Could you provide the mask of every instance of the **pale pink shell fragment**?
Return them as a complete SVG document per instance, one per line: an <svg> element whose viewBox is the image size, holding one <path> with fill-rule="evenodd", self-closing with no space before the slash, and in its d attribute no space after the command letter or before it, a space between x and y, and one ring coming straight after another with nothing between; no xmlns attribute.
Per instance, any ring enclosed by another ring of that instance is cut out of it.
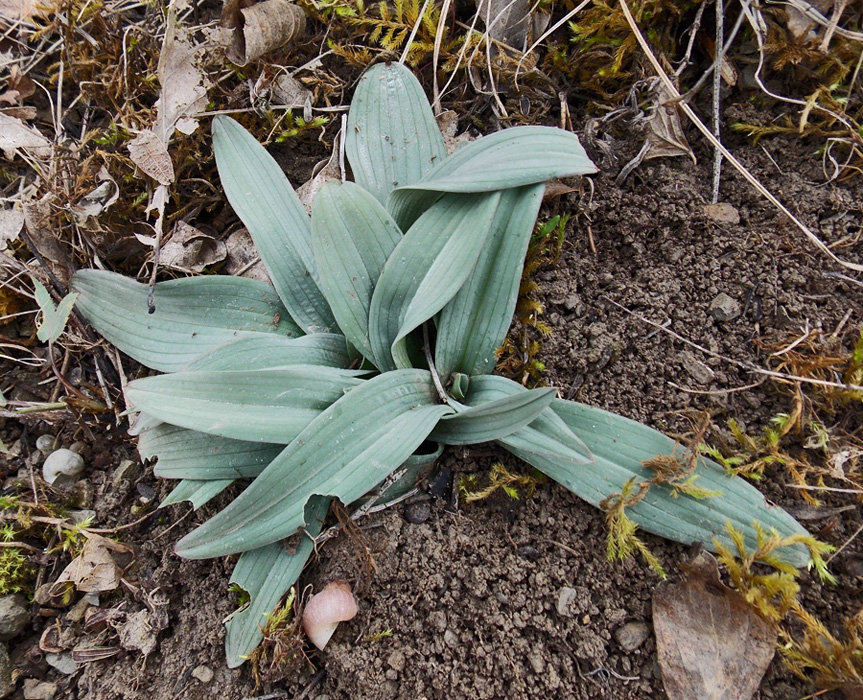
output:
<svg viewBox="0 0 863 700"><path fill-rule="evenodd" d="M343 581L336 581L330 583L320 592L311 597L305 607L303 614L303 627L312 644L320 650L323 650L340 622L349 620L357 615L357 605L349 585Z"/></svg>

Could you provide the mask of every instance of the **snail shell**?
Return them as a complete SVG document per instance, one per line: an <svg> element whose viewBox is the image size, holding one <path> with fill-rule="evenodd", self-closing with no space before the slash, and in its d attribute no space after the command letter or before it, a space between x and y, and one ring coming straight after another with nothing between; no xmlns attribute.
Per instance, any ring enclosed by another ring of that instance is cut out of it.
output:
<svg viewBox="0 0 863 700"><path fill-rule="evenodd" d="M323 650L340 622L352 619L357 613L357 605L349 585L343 581L336 581L330 583L321 591L311 597L305 607L303 614L303 627L309 639L319 650Z"/></svg>
<svg viewBox="0 0 863 700"><path fill-rule="evenodd" d="M43 477L47 483L53 484L59 475L62 474L72 477L78 476L84 469L84 460L80 455L65 448L61 448L50 453L46 458L43 464Z"/></svg>

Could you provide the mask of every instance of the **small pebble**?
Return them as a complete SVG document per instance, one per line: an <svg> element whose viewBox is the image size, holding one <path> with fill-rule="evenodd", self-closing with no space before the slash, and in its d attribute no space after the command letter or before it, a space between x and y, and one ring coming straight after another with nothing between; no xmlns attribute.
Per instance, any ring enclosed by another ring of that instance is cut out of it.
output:
<svg viewBox="0 0 863 700"><path fill-rule="evenodd" d="M23 696L25 700L52 700L58 691L58 687L55 683L39 681L38 679L28 678L24 679Z"/></svg>
<svg viewBox="0 0 863 700"><path fill-rule="evenodd" d="M91 509L77 509L75 510L70 510L68 514L68 518L74 525L80 525L88 520L93 521L96 515L96 511Z"/></svg>
<svg viewBox="0 0 863 700"><path fill-rule="evenodd" d="M12 680L12 667L8 652L5 644L0 644L0 698L5 698L14 691L15 685Z"/></svg>
<svg viewBox="0 0 863 700"><path fill-rule="evenodd" d="M452 488L453 474L452 470L446 467L442 467L429 481L428 491L433 497L445 499Z"/></svg>
<svg viewBox="0 0 863 700"><path fill-rule="evenodd" d="M718 203L714 204L708 204L704 205L703 210L708 217L716 223L736 225L740 223L740 216L738 211L733 205L726 203Z"/></svg>
<svg viewBox="0 0 863 700"><path fill-rule="evenodd" d="M49 434L39 435L36 441L36 449L46 456L54 450L54 446L55 436Z"/></svg>
<svg viewBox="0 0 863 700"><path fill-rule="evenodd" d="M134 460L123 460L120 464L114 471L112 477L113 486L118 486L123 480L133 482L142 474L142 466Z"/></svg>
<svg viewBox="0 0 863 700"><path fill-rule="evenodd" d="M715 374L713 370L689 352L682 352L679 356L683 367L690 376L697 384L706 385L710 383L714 378Z"/></svg>
<svg viewBox="0 0 863 700"><path fill-rule="evenodd" d="M51 666L64 675L72 675L78 670L78 664L72 658L71 653L66 652L59 654L49 652L45 654L45 661Z"/></svg>
<svg viewBox="0 0 863 700"><path fill-rule="evenodd" d="M23 596L16 594L3 596L0 600L0 640L7 641L17 636L27 628L30 618L27 608L27 603Z"/></svg>
<svg viewBox="0 0 863 700"><path fill-rule="evenodd" d="M406 661L404 653L400 650L396 650L391 653L387 659L387 663L389 667L399 673L404 670Z"/></svg>
<svg viewBox="0 0 863 700"><path fill-rule="evenodd" d="M80 441L76 441L68 448L72 451L78 454L86 460L90 457L92 453L92 449L86 442Z"/></svg>
<svg viewBox="0 0 863 700"><path fill-rule="evenodd" d="M138 494L138 500L141 505L147 505L153 502L156 497L155 490L149 484L139 483L136 487Z"/></svg>
<svg viewBox="0 0 863 700"><path fill-rule="evenodd" d="M711 316L719 321L730 321L735 319L741 315L741 307L738 301L724 293L719 293L711 302L708 310Z"/></svg>
<svg viewBox="0 0 863 700"><path fill-rule="evenodd" d="M624 651L631 652L639 648L646 640L650 635L651 631L650 627L647 623L640 621L633 621L625 624L617 628L613 634L615 640Z"/></svg>
<svg viewBox="0 0 863 700"><path fill-rule="evenodd" d="M577 592L575 589L568 587L562 587L559 592L556 604L556 609L558 614L563 617L570 617L573 613L571 608L577 597Z"/></svg>
<svg viewBox="0 0 863 700"><path fill-rule="evenodd" d="M447 629L444 633L444 643L449 647L455 649L459 644L459 638L457 634L451 630Z"/></svg>
<svg viewBox="0 0 863 700"><path fill-rule="evenodd" d="M516 552L518 556L530 560L535 560L539 558L541 554L539 550L532 546L528 545L517 548Z"/></svg>
<svg viewBox="0 0 863 700"><path fill-rule="evenodd" d="M192 672L191 675L202 683L209 683L213 680L214 674L213 670L206 665L198 665Z"/></svg>
<svg viewBox="0 0 863 700"><path fill-rule="evenodd" d="M404 516L407 521L414 524L420 524L425 522L431 517L431 509L428 503L423 501L421 502L412 504L406 507Z"/></svg>

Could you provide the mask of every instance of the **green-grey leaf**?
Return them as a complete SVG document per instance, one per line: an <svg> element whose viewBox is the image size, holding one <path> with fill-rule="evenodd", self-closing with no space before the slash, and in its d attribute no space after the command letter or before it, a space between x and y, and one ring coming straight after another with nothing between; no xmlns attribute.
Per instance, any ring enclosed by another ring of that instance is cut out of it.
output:
<svg viewBox="0 0 863 700"><path fill-rule="evenodd" d="M249 606L232 615L226 624L226 638L225 645L228 668L239 667L263 639L262 629L266 624L266 616L273 610L280 599L296 581L314 550L314 539L320 533L330 502L327 498L313 497L309 501L306 511L306 521L305 534L301 535L294 549L289 552L283 542L275 542L244 553L240 557L231 577L231 582L239 586L250 595Z"/></svg>
<svg viewBox="0 0 863 700"><path fill-rule="evenodd" d="M440 418L453 410L446 406L436 404L436 395L429 371L407 369L380 374L353 389L309 424L241 495L212 519L182 539L175 548L179 555L189 558L207 558L249 550L288 536L304 525L303 510L310 497L320 495L336 497L349 504L380 482L410 456L429 434Z"/></svg>
<svg viewBox="0 0 863 700"><path fill-rule="evenodd" d="M308 333L336 331L335 320L318 286L311 241L310 220L286 176L276 162L258 142L234 120L224 116L216 116L213 121L213 144L219 175L227 197L234 210L247 227L252 237L277 291L294 320Z"/></svg>
<svg viewBox="0 0 863 700"><path fill-rule="evenodd" d="M234 479L218 480L208 480L202 481L183 479L162 502L159 508L185 501L191 502L195 511L232 484Z"/></svg>
<svg viewBox="0 0 863 700"><path fill-rule="evenodd" d="M337 334L317 333L296 338L289 338L272 334L259 334L230 341L192 360L184 369L189 370L242 370L267 369L297 365L314 365L337 368L346 367L350 361L345 337Z"/></svg>
<svg viewBox="0 0 863 700"><path fill-rule="evenodd" d="M313 366L298 366L267 370L235 371L189 371L146 378L130 382L126 392L127 398L134 407L170 424L215 435L242 440L287 444L326 408L342 397L345 391L362 383L347 371Z"/></svg>
<svg viewBox="0 0 863 700"><path fill-rule="evenodd" d="M504 191L484 246L474 269L454 298L444 307L437 321L438 332L435 359L437 370L446 379L453 372L475 375L490 373L495 367L495 351L502 345L511 324L516 303L525 256L545 187L544 183Z"/></svg>
<svg viewBox="0 0 863 700"><path fill-rule="evenodd" d="M142 459L159 458L153 470L155 476L164 478L198 480L221 480L239 478L255 478L284 449L284 445L236 440L208 434L169 424L162 423L141 432L138 442L138 450Z"/></svg>
<svg viewBox="0 0 863 700"><path fill-rule="evenodd" d="M573 466L589 463L594 459L589 449L550 408L546 408L538 417L525 427L499 439L499 443L513 453L529 462L525 455L536 454L547 459L556 459ZM484 375L471 378L465 403L471 406L480 406L509 397L528 394L528 390L519 384L503 377L491 375Z"/></svg>
<svg viewBox="0 0 863 700"><path fill-rule="evenodd" d="M499 192L482 195L447 194L418 219L396 247L385 265L372 297L369 325L371 347L382 370L410 366L402 339L439 311L456 294L471 272L481 251L500 198Z"/></svg>
<svg viewBox="0 0 863 700"><path fill-rule="evenodd" d="M147 286L118 274L96 270L81 270L73 275L70 286L78 295L75 305L99 333L129 356L148 367L166 372L177 371L202 354L237 338L258 334L301 335L302 331L294 324L272 287L262 282L244 278L223 276L194 277L157 283L155 287L156 313L147 313Z"/></svg>
<svg viewBox="0 0 863 700"><path fill-rule="evenodd" d="M709 460L701 458L696 474L698 487L723 493L717 497L698 499L682 495L672 498L669 486L654 484L640 502L626 510L628 515L643 530L683 543L700 542L714 551L713 537L731 546L725 527L727 522L746 534L747 547L755 549L756 534L752 524L755 520L768 531L774 527L781 537L806 533L805 529L780 507L768 505L763 495L740 477L729 477L720 466ZM572 469L553 460L539 462L527 460L543 472L595 506L612 494L619 493L628 479L648 480L654 474L641 463L658 455L671 455L675 449L675 442L663 434L637 422L596 408L568 401L554 400L552 408L588 445L596 460L594 464ZM808 564L809 554L804 546L796 545L778 551L788 562L799 567Z"/></svg>
<svg viewBox="0 0 863 700"><path fill-rule="evenodd" d="M521 126L503 130L464 145L430 171L418 182L403 186L393 191L387 203L387 208L402 228L409 226L440 192L487 192L540 183L558 177L596 173L597 169L588 157L575 134L561 129L539 126Z"/></svg>
<svg viewBox="0 0 863 700"><path fill-rule="evenodd" d="M36 300L42 313L42 318L37 330L37 338L43 342L53 343L58 339L64 330L69 316L75 303L78 294L73 293L67 294L55 307L48 291L40 281L34 278L33 281Z"/></svg>
<svg viewBox="0 0 863 700"><path fill-rule="evenodd" d="M313 246L322 288L340 328L347 338L368 360L375 362L369 339L369 310L373 291L386 261L402 237L401 231L377 199L354 183L328 183L319 191L314 202L312 214Z"/></svg>
<svg viewBox="0 0 863 700"><path fill-rule="evenodd" d="M556 394L555 388L541 388L517 393L483 403L471 402L472 406L462 408L455 414L443 418L432 433L430 439L453 445L466 445L502 439L532 423L550 405ZM471 384L471 388L480 391L483 377L477 377ZM469 391L467 401L472 398Z"/></svg>
<svg viewBox="0 0 863 700"><path fill-rule="evenodd" d="M346 153L357 183L376 197L383 205L389 194L396 186L412 184L418 181L447 155L440 132L422 88L409 69L398 63L374 64L361 78L352 100L348 116L346 140Z"/></svg>

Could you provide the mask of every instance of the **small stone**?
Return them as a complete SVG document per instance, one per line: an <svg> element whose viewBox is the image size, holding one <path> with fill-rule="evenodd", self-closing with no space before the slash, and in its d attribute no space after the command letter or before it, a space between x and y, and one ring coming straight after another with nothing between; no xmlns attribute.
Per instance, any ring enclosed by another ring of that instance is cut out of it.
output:
<svg viewBox="0 0 863 700"><path fill-rule="evenodd" d="M704 205L703 209L706 215L712 220L717 223L724 224L736 225L740 223L740 216L738 211L733 205L726 203L718 203L714 204L708 204Z"/></svg>
<svg viewBox="0 0 863 700"><path fill-rule="evenodd" d="M140 464L132 460L122 460L120 464L114 471L112 477L113 486L118 486L123 480L133 482L142 474L142 468Z"/></svg>
<svg viewBox="0 0 863 700"><path fill-rule="evenodd" d="M55 435L45 434L39 436L36 441L36 449L46 456L54 450Z"/></svg>
<svg viewBox="0 0 863 700"><path fill-rule="evenodd" d="M388 666L397 672L401 672L404 670L406 661L404 653L400 650L396 650L391 653L388 658L387 661Z"/></svg>
<svg viewBox="0 0 863 700"><path fill-rule="evenodd" d="M534 648L528 655L528 661L536 674L543 674L545 670L545 659L543 658L542 649L538 648Z"/></svg>
<svg viewBox="0 0 863 700"><path fill-rule="evenodd" d="M617 628L613 634L615 640L622 649L627 652L632 652L636 650L644 643L651 633L650 627L647 623L639 621L633 621L625 624Z"/></svg>
<svg viewBox="0 0 863 700"><path fill-rule="evenodd" d="M696 383L703 385L707 385L714 379L715 375L713 370L695 357L692 353L686 352L682 352L679 357L683 367Z"/></svg>
<svg viewBox="0 0 863 700"><path fill-rule="evenodd" d="M92 453L92 449L86 442L80 441L76 441L68 448L72 451L78 454L86 460L90 457Z"/></svg>
<svg viewBox="0 0 863 700"><path fill-rule="evenodd" d="M214 677L214 673L212 669L206 665L203 664L196 667L191 673L192 676L202 683L210 683Z"/></svg>
<svg viewBox="0 0 863 700"><path fill-rule="evenodd" d="M569 617L573 615L572 606L578 595L575 589L568 587L562 587L559 592L556 604L557 613L562 617Z"/></svg>
<svg viewBox="0 0 863 700"><path fill-rule="evenodd" d="M77 623L82 621L88 609L93 606L93 603L85 597L82 597L66 614L66 620L72 622Z"/></svg>
<svg viewBox="0 0 863 700"><path fill-rule="evenodd" d="M407 506L404 517L409 522L415 524L420 524L425 522L431 517L431 508L427 502L419 502Z"/></svg>
<svg viewBox="0 0 863 700"><path fill-rule="evenodd" d="M76 510L69 510L68 518L74 525L81 525L87 521L91 522L95 519L96 511L91 509L80 509Z"/></svg>
<svg viewBox="0 0 863 700"><path fill-rule="evenodd" d="M155 499L156 495L155 490L149 484L139 483L136 487L138 494L138 500L141 505L149 505Z"/></svg>
<svg viewBox="0 0 863 700"><path fill-rule="evenodd" d="M429 481L428 490L431 495L437 498L446 498L452 488L453 478L453 474L452 470L446 467L442 467Z"/></svg>
<svg viewBox="0 0 863 700"><path fill-rule="evenodd" d="M29 678L24 679L23 694L25 700L52 700L55 696L58 690L57 684L49 682L44 682L37 679Z"/></svg>
<svg viewBox="0 0 863 700"><path fill-rule="evenodd" d="M457 634L451 630L447 629L444 633L443 639L445 644L449 647L453 649L459 646L459 638Z"/></svg>
<svg viewBox="0 0 863 700"><path fill-rule="evenodd" d="M534 547L529 545L519 547L516 551L517 555L525 559L532 560L536 560L541 556L541 552Z"/></svg>
<svg viewBox="0 0 863 700"><path fill-rule="evenodd" d="M5 698L15 690L15 685L12 680L12 667L8 652L4 644L0 644L0 698Z"/></svg>
<svg viewBox="0 0 863 700"><path fill-rule="evenodd" d="M30 618L27 608L26 600L19 593L0 597L0 641L7 641L15 637L24 631L28 625Z"/></svg>
<svg viewBox="0 0 863 700"><path fill-rule="evenodd" d="M708 309L711 316L720 321L730 321L735 319L741 315L741 306L735 299L724 293L719 293L711 302Z"/></svg>
<svg viewBox="0 0 863 700"><path fill-rule="evenodd" d="M45 661L51 666L64 675L72 675L77 671L78 665L73 659L70 653L66 652L59 654L49 652L45 654Z"/></svg>
<svg viewBox="0 0 863 700"><path fill-rule="evenodd" d="M565 298L563 302L564 307L568 311L575 311L583 306L581 298L577 294L573 294Z"/></svg>
<svg viewBox="0 0 863 700"><path fill-rule="evenodd" d="M53 484L61 474L70 477L78 476L84 469L84 461L81 456L65 448L61 448L49 454L46 458L42 467L43 477L47 483Z"/></svg>

